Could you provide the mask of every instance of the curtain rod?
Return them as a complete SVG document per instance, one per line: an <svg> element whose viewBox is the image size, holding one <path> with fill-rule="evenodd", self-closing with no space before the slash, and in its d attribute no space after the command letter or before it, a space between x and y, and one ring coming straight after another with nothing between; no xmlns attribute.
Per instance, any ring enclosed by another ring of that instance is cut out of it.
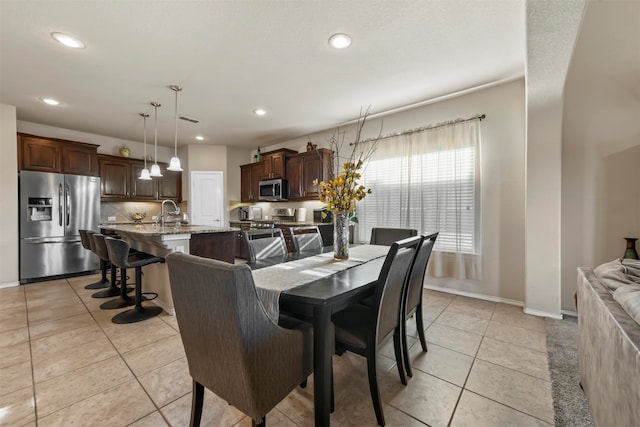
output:
<svg viewBox="0 0 640 427"><path fill-rule="evenodd" d="M413 133L420 132L424 131L457 124L469 121L476 120L481 121L486 118L486 114L477 114L473 116L465 119L458 118L460 119L451 120L430 125L416 128L395 133L388 134L380 137L374 138L369 138L361 141L358 143L364 143L372 141L384 139L397 136L405 135ZM350 146L356 143L349 143Z"/></svg>

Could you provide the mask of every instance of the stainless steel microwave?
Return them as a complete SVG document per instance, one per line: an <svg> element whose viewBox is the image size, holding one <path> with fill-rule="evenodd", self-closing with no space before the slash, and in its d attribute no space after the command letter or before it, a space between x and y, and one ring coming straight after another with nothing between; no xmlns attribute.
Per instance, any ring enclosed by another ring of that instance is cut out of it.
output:
<svg viewBox="0 0 640 427"><path fill-rule="evenodd" d="M272 180L259 181L259 201L287 201L287 181L284 179L272 179Z"/></svg>

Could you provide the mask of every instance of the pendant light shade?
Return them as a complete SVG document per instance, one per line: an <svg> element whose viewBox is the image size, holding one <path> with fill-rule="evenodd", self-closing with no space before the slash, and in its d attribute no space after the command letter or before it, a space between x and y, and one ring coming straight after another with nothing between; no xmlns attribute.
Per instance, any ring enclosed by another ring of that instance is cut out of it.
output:
<svg viewBox="0 0 640 427"><path fill-rule="evenodd" d="M169 88L175 92L175 123L174 146L174 156L170 159L170 164L167 169L171 171L182 171L180 160L177 156L177 137L178 117L177 104L178 92L182 90L182 88L176 85L171 85Z"/></svg>
<svg viewBox="0 0 640 427"><path fill-rule="evenodd" d="M143 180L151 180L150 172L147 168L147 152L146 147L147 149L146 136L146 119L150 115L145 113L139 113L141 114L139 115L143 117L144 129L143 135L144 151L144 167L142 170L138 179Z"/></svg>
<svg viewBox="0 0 640 427"><path fill-rule="evenodd" d="M154 144L155 148L154 157L154 163L151 168L150 175L152 177L161 177L163 176L160 169L159 165L157 163L157 108L161 106L161 104L157 102L151 102L151 104L154 108L155 112L154 123Z"/></svg>

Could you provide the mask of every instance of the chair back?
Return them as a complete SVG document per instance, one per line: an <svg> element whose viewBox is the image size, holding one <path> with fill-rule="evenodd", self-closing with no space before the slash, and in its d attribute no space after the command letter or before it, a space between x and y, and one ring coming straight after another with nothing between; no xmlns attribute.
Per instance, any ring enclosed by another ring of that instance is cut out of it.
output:
<svg viewBox="0 0 640 427"><path fill-rule="evenodd" d="M88 250L93 251L93 240L91 236L91 235L96 234L94 231L88 230L78 230L81 238L81 243L83 247L83 248Z"/></svg>
<svg viewBox="0 0 640 427"><path fill-rule="evenodd" d="M310 373L312 361L310 333L305 339L308 352L303 353L302 334L299 330L289 330L281 328L268 317L258 297L250 268L245 264L231 264L181 253L172 253L166 257L173 301L191 376L198 382L254 419L258 419L269 411ZM291 360L300 360L297 364ZM284 369L278 369L280 363Z"/></svg>
<svg viewBox="0 0 640 427"><path fill-rule="evenodd" d="M407 288L407 295L405 309L405 316L407 316L421 303L425 273L431 253L439 233L438 232L425 236L420 244L408 281Z"/></svg>
<svg viewBox="0 0 640 427"><path fill-rule="evenodd" d="M105 236L99 233L94 233L89 236L93 242L93 250L96 255L101 259L105 261L109 261L109 255L107 247L105 241Z"/></svg>
<svg viewBox="0 0 640 427"><path fill-rule="evenodd" d="M393 243L400 240L415 236L418 234L416 229L394 228L383 228L373 227L371 235L370 244L383 245L389 246Z"/></svg>
<svg viewBox="0 0 640 427"><path fill-rule="evenodd" d="M377 327L370 330L376 335L370 338L375 340L379 343L389 335L405 319L401 309L402 307L406 281L422 238L421 236L413 236L393 243L383 265L374 293L374 303Z"/></svg>
<svg viewBox="0 0 640 427"><path fill-rule="evenodd" d="M288 253L282 230L278 228L270 228L268 229L260 229L244 231L243 233L248 250L248 262L253 262L267 258L281 256L285 257Z"/></svg>
<svg viewBox="0 0 640 427"><path fill-rule="evenodd" d="M295 252L306 251L313 251L322 248L323 244L322 238L318 226L301 226L297 227L291 227L289 228Z"/></svg>
<svg viewBox="0 0 640 427"><path fill-rule="evenodd" d="M117 239L109 237L104 237L104 242L106 245L108 252L108 259L111 263L119 268L130 268L128 260L129 256L130 246L127 242L121 239Z"/></svg>

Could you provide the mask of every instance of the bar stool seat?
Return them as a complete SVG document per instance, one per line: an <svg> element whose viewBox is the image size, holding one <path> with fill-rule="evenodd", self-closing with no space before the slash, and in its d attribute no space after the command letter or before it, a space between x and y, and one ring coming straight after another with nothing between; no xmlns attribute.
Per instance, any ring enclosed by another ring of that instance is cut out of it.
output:
<svg viewBox="0 0 640 427"><path fill-rule="evenodd" d="M155 316L162 312L162 308L157 306L149 307L143 307L142 303L144 296L142 292L142 267L156 263L165 263L164 258L155 256L141 252L130 255L130 247L127 241L106 237L105 242L108 250L110 262L120 268L124 271L128 268L135 268L135 308L119 313L112 318L112 322L119 324L139 322ZM122 275L122 286L126 287L126 276L124 272ZM156 293L144 293L153 295L157 297Z"/></svg>
<svg viewBox="0 0 640 427"><path fill-rule="evenodd" d="M86 285L84 289L100 289L109 287L110 283L107 277L107 262L100 258L101 275L101 279L99 281ZM93 247L93 238L90 236L96 233L90 230L78 230L81 238L81 243L84 249L88 250L97 255Z"/></svg>
<svg viewBox="0 0 640 427"><path fill-rule="evenodd" d="M95 233L91 236L94 242L94 248L99 257L110 264L111 272L111 285L109 289L92 294L92 297L97 298L107 298L117 296L118 298L112 299L100 305L100 309L116 309L134 305L135 302L133 298L129 297L128 293L134 290L134 287L126 287L126 280L120 280L121 285L124 281L125 286L118 287L117 278L117 267L109 261L109 256L107 247L105 241L105 236L99 233ZM126 270L121 270L121 276L126 276Z"/></svg>

